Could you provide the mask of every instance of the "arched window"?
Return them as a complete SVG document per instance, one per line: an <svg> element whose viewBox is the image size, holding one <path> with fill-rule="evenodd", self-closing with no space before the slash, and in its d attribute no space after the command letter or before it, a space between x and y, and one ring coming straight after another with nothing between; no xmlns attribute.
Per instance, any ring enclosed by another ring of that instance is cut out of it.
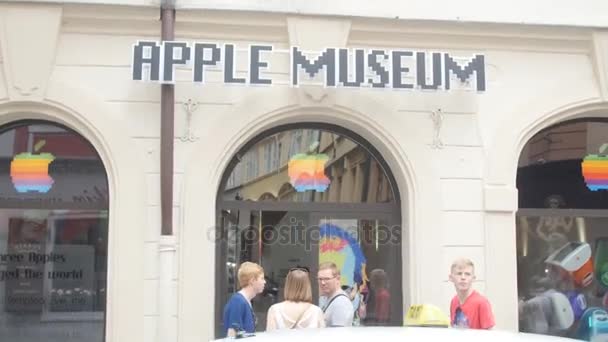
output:
<svg viewBox="0 0 608 342"><path fill-rule="evenodd" d="M218 197L219 241L217 245L216 294L216 336L222 336L222 311L225 303L233 293L239 290L236 272L242 261L258 262L264 269L267 282L266 290L252 301L258 322L257 329L264 330L266 326L266 313L270 305L282 300L282 291L286 274L291 267L306 266L310 268L315 305L318 299L317 269L320 262L333 260L341 270L343 288L349 291L355 286L361 290L357 293L352 292L355 307L360 299L368 303L365 320L356 316L355 325L402 325L402 299L401 216L398 190L392 175L377 150L359 136L340 127L321 124L299 124L279 127L264 133L252 140L237 153L225 172ZM344 243L333 249L328 249L328 238L340 239Z"/></svg>
<svg viewBox="0 0 608 342"><path fill-rule="evenodd" d="M601 324L607 319L608 289L608 144L608 121L597 119L582 119L558 124L545 129L534 136L526 145L520 157L517 176L517 184L519 195L519 210L517 216L517 248L520 331L572 337L589 340L597 333L607 333Z"/></svg>
<svg viewBox="0 0 608 342"><path fill-rule="evenodd" d="M93 146L76 132L57 124L41 121L21 121L0 127L0 336L7 341L103 341L105 328L108 228L108 186L105 168Z"/></svg>

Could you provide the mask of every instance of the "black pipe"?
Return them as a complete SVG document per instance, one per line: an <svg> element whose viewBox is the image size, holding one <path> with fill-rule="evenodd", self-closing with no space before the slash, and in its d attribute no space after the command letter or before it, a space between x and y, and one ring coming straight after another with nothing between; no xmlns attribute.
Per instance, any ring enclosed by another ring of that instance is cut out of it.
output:
<svg viewBox="0 0 608 342"><path fill-rule="evenodd" d="M173 220L172 216L173 212L173 183L174 129L175 93L173 84L161 84L161 118L160 147L160 159L161 167L160 171L161 193L161 235L173 235ZM161 36L163 41L170 41L174 40L175 9L170 6L166 6L164 2L161 8L161 21L162 31Z"/></svg>

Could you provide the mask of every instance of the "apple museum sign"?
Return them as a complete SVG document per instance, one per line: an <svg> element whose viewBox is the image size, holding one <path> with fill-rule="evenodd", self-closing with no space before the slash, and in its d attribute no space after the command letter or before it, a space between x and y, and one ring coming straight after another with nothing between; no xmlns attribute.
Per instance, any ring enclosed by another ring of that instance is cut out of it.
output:
<svg viewBox="0 0 608 342"><path fill-rule="evenodd" d="M273 85L272 73L263 74L271 68L268 55L273 53L289 55L291 69L288 84L292 86L307 85L321 85L327 87L432 90L466 89L481 92L486 90L484 55L476 54L470 57L456 57L447 53L406 50L327 48L323 51L314 52L304 51L297 47L292 47L288 50L275 50L272 45L250 45L247 50L247 77L236 77L235 71L238 60L237 55L243 51L235 49L234 44L203 43L193 43L174 41L138 41L132 48L132 79L140 81L153 81L161 83L175 83L176 67L191 69L191 79L194 83L205 84L208 71L222 71L224 84L261 85Z"/></svg>

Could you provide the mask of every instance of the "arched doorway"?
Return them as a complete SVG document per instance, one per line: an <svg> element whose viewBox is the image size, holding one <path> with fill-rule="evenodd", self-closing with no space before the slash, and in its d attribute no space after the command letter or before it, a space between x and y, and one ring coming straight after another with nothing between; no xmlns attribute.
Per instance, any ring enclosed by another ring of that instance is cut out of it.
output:
<svg viewBox="0 0 608 342"><path fill-rule="evenodd" d="M520 157L517 175L517 184L519 195L519 209L517 215L517 254L520 331L571 337L590 341L593 333L608 316L604 308L608 302L608 144L608 120L587 118L568 121L551 126L539 132L527 142Z"/></svg>
<svg viewBox="0 0 608 342"><path fill-rule="evenodd" d="M374 147L357 134L337 126L317 123L303 123L277 127L261 134L246 144L233 158L224 174L217 200L218 232L219 242L216 246L216 336L223 336L221 314L227 300L238 288L236 272L241 262L248 261L258 262L264 268L267 281L267 290L252 302L258 321L257 330L264 330L266 325L265 317L269 306L282 299L282 288L286 274L292 266L306 266L310 268L316 302L318 297L316 279L317 265L323 261L335 261L341 269L343 289L364 284L365 290L360 295L368 304L367 317L358 323L362 325L402 325L402 290L401 215L400 196L393 177L384 160ZM341 248L329 251L324 243L329 235L343 233L350 238Z"/></svg>
<svg viewBox="0 0 608 342"><path fill-rule="evenodd" d="M108 184L106 170L97 152L90 143L79 134L59 124L38 120L17 121L0 127L0 299L0 335L11 341L104 341L106 312L108 224Z"/></svg>

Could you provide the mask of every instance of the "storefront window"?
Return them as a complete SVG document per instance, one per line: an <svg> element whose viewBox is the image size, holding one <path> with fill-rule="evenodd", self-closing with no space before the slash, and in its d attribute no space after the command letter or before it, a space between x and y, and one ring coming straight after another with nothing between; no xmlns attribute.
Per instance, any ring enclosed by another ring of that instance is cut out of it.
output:
<svg viewBox="0 0 608 342"><path fill-rule="evenodd" d="M24 121L0 127L0 339L14 342L47 341L103 341L105 324L108 227L108 189L106 171L96 151L82 136L62 126L40 121Z"/></svg>
<svg viewBox="0 0 608 342"><path fill-rule="evenodd" d="M242 261L258 262L264 268L267 282L266 290L252 301L258 319L257 330L264 330L266 326L266 313L271 304L282 301L284 281L289 269L296 266L310 267L315 305L319 300L316 274L319 262L334 261L341 271L341 282L343 289L352 295L353 307L362 309L357 311L354 325L402 325L402 301L401 216L397 190L392 176L377 151L356 135L337 127L321 125L297 125L274 130L257 138L238 153L226 172L222 190L218 195L219 241L216 252L218 263L216 274L216 335L221 336L221 313L227 300L238 288L236 272ZM253 164L258 170L250 169Z"/></svg>
<svg viewBox="0 0 608 342"><path fill-rule="evenodd" d="M517 179L520 208L517 217L517 252L520 331L577 338L590 341L601 336L608 337L608 271L608 147L608 122L590 119L566 122L546 129L532 138L525 147L520 158Z"/></svg>
<svg viewBox="0 0 608 342"><path fill-rule="evenodd" d="M338 133L316 129L296 129L273 134L238 156L240 161L230 171L222 196L223 201L242 200L249 201L272 200L300 202L385 203L395 203L394 193L383 166L365 147ZM299 169L297 163L310 160L318 158L318 170ZM321 185L324 179L326 183L324 188L313 191L301 191L297 185ZM292 165L292 170L290 175L290 165Z"/></svg>

